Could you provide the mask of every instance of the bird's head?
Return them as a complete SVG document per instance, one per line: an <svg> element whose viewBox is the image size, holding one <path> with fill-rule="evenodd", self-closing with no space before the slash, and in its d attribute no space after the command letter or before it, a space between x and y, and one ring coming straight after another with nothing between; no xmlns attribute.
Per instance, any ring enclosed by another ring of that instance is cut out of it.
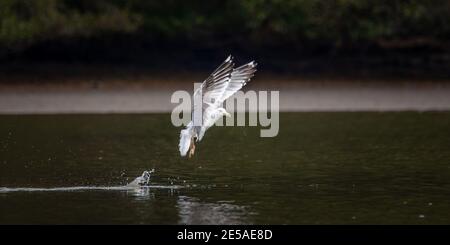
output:
<svg viewBox="0 0 450 245"><path fill-rule="evenodd" d="M231 117L231 114L227 112L224 108L219 108L218 111L223 115L227 117Z"/></svg>

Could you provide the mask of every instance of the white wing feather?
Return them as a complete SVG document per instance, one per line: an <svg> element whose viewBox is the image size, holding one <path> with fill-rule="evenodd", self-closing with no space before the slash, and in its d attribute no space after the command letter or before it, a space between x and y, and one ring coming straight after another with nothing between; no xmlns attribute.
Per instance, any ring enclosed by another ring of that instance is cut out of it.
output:
<svg viewBox="0 0 450 245"><path fill-rule="evenodd" d="M182 131L181 129L180 136L179 149L181 156L186 156L187 153L189 149L191 142L191 136L189 132L189 129L183 129Z"/></svg>
<svg viewBox="0 0 450 245"><path fill-rule="evenodd" d="M233 69L234 65L233 61L233 57L231 55L208 77L194 93L194 102L199 100L197 96L201 96L202 105L202 109L204 110L209 107L212 106L216 107L220 105L222 96L228 86ZM194 105L194 111L201 105Z"/></svg>
<svg viewBox="0 0 450 245"><path fill-rule="evenodd" d="M221 100L220 98L220 103L222 103L238 91L250 81L256 71L256 68L257 64L253 61L249 63L248 63L233 70L230 77L230 80L227 87L222 95Z"/></svg>

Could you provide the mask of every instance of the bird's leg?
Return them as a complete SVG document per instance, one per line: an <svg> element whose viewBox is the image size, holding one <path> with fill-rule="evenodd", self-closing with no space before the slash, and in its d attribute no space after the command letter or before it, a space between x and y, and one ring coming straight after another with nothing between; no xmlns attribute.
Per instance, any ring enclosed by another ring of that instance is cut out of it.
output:
<svg viewBox="0 0 450 245"><path fill-rule="evenodd" d="M194 144L195 139L193 138L192 137L191 142L189 149L190 149L189 152L189 158L190 158L194 155L195 151L195 142Z"/></svg>

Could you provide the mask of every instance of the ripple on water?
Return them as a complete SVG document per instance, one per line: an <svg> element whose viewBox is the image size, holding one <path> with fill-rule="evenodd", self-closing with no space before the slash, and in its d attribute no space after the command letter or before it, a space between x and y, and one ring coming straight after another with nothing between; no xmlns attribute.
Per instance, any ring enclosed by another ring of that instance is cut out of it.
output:
<svg viewBox="0 0 450 245"><path fill-rule="evenodd" d="M81 191L86 190L90 191L103 190L107 191L112 190L110 191L119 190L124 190L147 189L179 189L183 186L173 185L169 186L159 185L149 185L147 186L134 187L126 186L82 186L64 187L42 188L32 188L20 187L16 188L4 187L0 187L0 193L21 192L60 192Z"/></svg>

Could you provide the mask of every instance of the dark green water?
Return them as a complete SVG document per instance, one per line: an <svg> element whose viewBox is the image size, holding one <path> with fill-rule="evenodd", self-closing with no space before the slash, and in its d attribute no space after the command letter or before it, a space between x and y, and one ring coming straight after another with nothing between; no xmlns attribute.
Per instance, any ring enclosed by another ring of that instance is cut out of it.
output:
<svg viewBox="0 0 450 245"><path fill-rule="evenodd" d="M169 115L66 115L44 116L0 116L0 189L0 223L53 224L258 224L450 224L450 113L406 113L291 113L281 114L280 134L274 138L259 138L259 127L214 127L208 131L204 140L198 145L194 159L180 159L178 151L179 128L172 127ZM87 186L122 186L150 168L156 169L151 183L165 187L182 186L178 189L163 188L110 190L5 191L4 187L45 188Z"/></svg>

